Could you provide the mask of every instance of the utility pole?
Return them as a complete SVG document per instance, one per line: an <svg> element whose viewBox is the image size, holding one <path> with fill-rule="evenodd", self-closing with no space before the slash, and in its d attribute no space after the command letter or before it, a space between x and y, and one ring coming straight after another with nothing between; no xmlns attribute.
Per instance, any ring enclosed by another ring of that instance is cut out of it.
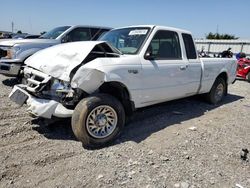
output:
<svg viewBox="0 0 250 188"><path fill-rule="evenodd" d="M13 34L14 28L14 22L12 20L11 24L12 32Z"/></svg>

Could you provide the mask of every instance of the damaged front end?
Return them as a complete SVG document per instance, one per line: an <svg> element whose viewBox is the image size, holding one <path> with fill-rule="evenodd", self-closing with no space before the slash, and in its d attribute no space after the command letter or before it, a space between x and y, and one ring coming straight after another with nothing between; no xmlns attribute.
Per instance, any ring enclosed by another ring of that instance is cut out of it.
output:
<svg viewBox="0 0 250 188"><path fill-rule="evenodd" d="M97 58L118 58L121 54L106 43L102 42L77 42L70 44L64 44L55 46L48 49L42 50L30 57L25 63L27 65L24 69L24 84L21 84L14 87L10 95L10 99L22 106L25 102L28 106L28 112L36 116L47 118L51 118L52 116L59 117L71 117L74 109L80 100L97 90L104 83L105 77L104 73L95 68L100 65L86 66L85 65L93 61Z"/></svg>
<svg viewBox="0 0 250 188"><path fill-rule="evenodd" d="M70 84L70 83L47 75L39 71L27 67L24 71L24 79L26 83L26 90L30 92L35 96L39 98L56 101L62 104L67 108L72 109L73 109L80 98L84 97L84 95L88 95L85 92L79 89L73 89Z"/></svg>
<svg viewBox="0 0 250 188"><path fill-rule="evenodd" d="M24 80L25 84L21 84L14 87L10 95L10 99L12 100L21 106L26 102L28 107L27 111L32 115L51 119L52 116L59 117L71 117L73 110L80 99L87 95L85 92L79 89L75 89L71 88L70 83L63 81L59 80L37 70L27 67L24 70Z"/></svg>

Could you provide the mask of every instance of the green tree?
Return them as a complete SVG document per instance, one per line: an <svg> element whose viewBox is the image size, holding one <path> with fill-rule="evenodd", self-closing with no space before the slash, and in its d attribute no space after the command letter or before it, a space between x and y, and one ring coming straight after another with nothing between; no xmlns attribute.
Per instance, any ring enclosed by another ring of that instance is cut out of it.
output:
<svg viewBox="0 0 250 188"><path fill-rule="evenodd" d="M224 40L222 39L227 40L233 39L237 39L239 38L234 36L236 35L224 34L214 33L210 32L210 33L206 35L206 39L211 39Z"/></svg>
<svg viewBox="0 0 250 188"><path fill-rule="evenodd" d="M22 32L23 31L19 30L18 29L17 34L22 34Z"/></svg>
<svg viewBox="0 0 250 188"><path fill-rule="evenodd" d="M40 32L40 35L42 35L46 33L46 31L42 31L44 32Z"/></svg>

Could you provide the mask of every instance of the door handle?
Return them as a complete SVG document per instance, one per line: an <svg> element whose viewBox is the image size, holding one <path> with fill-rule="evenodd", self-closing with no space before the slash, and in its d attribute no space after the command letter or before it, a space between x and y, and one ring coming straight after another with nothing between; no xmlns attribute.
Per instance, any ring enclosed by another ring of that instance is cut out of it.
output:
<svg viewBox="0 0 250 188"><path fill-rule="evenodd" d="M188 66L189 65L182 65L181 67L180 65L180 70L186 70Z"/></svg>
<svg viewBox="0 0 250 188"><path fill-rule="evenodd" d="M135 69L131 70L128 70L128 73L134 74L138 74L139 71Z"/></svg>

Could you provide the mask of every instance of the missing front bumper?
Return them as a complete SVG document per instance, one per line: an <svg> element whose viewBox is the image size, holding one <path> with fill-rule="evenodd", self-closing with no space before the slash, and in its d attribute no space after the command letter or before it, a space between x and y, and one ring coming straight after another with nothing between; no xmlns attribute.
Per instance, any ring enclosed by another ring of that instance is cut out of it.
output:
<svg viewBox="0 0 250 188"><path fill-rule="evenodd" d="M20 98L16 95L15 97L15 94L17 90L26 96L27 96L27 100L25 101L28 107L27 110L29 113L35 116L40 117L51 119L52 117L53 116L61 118L64 118L71 117L73 113L73 110L68 109L64 107L61 103L57 102L58 101L50 100L40 99L33 96L23 89L24 87L24 85L15 85L13 89L9 96L10 99L15 102L18 103L19 100L20 102ZM22 105L23 104L19 105L22 106Z"/></svg>

